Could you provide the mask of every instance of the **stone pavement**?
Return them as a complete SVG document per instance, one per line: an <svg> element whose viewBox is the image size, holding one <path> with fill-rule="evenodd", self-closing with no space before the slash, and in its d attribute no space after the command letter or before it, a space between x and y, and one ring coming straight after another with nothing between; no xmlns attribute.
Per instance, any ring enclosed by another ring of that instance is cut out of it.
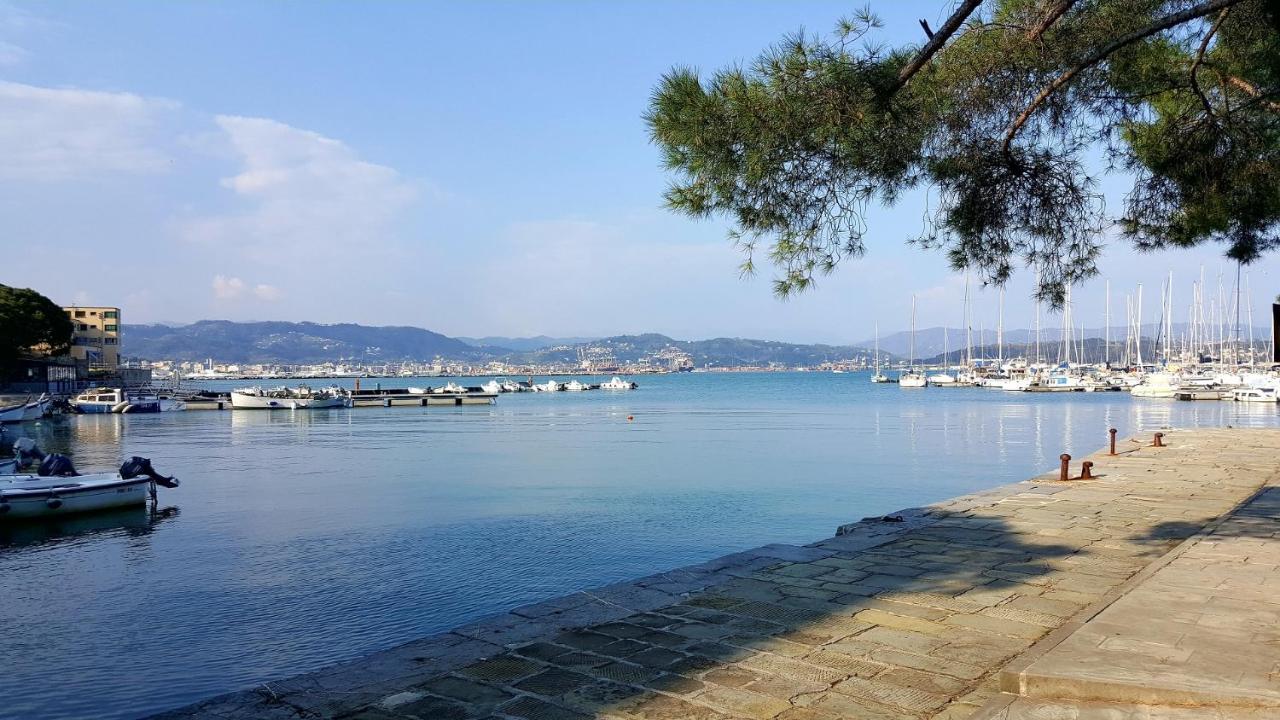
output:
<svg viewBox="0 0 1280 720"><path fill-rule="evenodd" d="M1014 663L1001 674L1004 690L1022 697L1007 705L993 703L988 718L1133 718L1280 718L1280 488L1270 484L1234 513L1187 542L1147 572L1134 587L1044 651Z"/></svg>
<svg viewBox="0 0 1280 720"><path fill-rule="evenodd" d="M1000 695L1001 669L1047 634L1067 635L1094 606L1185 540L1230 511L1276 477L1280 430L1169 431L1164 449L1126 441L1119 456L1094 455L1095 480L1060 483L1049 476L901 513L902 522L871 520L844 526L836 537L803 547L776 544L636 581L558 598L338 666L221 697L159 716L165 718L361 718L365 720L507 718L550 720L597 717L624 720L764 718L790 720L972 717L988 700L1008 711L1013 696ZM1184 583L1197 568L1211 570L1222 592L1185 596L1182 621L1204 622L1199 637L1214 637L1215 623L1254 641L1274 641L1264 606L1229 602L1236 587L1247 587L1251 604L1274 586L1222 571L1208 544L1184 566L1170 562L1168 584ZM1207 666L1191 655L1168 652L1190 675ZM1106 650L1121 655L1139 646L1146 657L1158 652L1152 647L1117 641ZM1031 717L1077 717L1030 708ZM1269 548L1255 569L1280 561ZM1054 701L1025 699L1057 713Z"/></svg>

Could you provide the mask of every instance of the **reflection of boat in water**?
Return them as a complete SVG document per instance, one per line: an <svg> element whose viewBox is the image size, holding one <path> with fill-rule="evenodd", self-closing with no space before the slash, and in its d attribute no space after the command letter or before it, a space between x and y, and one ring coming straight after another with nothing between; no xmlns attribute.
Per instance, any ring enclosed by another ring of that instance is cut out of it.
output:
<svg viewBox="0 0 1280 720"><path fill-rule="evenodd" d="M305 385L293 388L264 389L260 387L247 388L231 391L232 408L237 409L319 409L348 407L349 399L345 393L336 388L325 389L314 391Z"/></svg>
<svg viewBox="0 0 1280 720"><path fill-rule="evenodd" d="M150 509L143 506L133 506L91 513L28 519L18 522L0 523L0 547L11 547L55 544L67 541L83 541L98 535L107 536L118 534L137 536L149 534L155 526L180 514L179 508L173 507Z"/></svg>

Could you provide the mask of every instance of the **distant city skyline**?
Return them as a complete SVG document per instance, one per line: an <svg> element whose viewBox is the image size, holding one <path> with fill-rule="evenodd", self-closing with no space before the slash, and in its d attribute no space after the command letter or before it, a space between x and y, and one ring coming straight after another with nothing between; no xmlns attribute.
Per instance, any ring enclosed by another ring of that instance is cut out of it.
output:
<svg viewBox="0 0 1280 720"><path fill-rule="evenodd" d="M667 179L640 116L662 71L685 63L709 70L744 61L798 28L826 34L851 8L846 2L678 2L395 4L287 4L17 3L0 1L0 252L0 283L35 288L62 304L118 304L127 323L188 322L204 319L316 321L424 327L453 336L596 336L653 331L679 338L744 337L845 345L909 325L911 295L919 296L918 326L961 326L964 279L947 269L945 257L906 245L921 230L922 192L869 217L868 257L847 263L810 292L782 303L770 294L771 267L744 281L722 219L695 222L660 207ZM1103 323L1105 278L1111 279L1112 326L1123 324L1124 295L1144 283L1144 321L1158 315L1160 286L1173 270L1175 322L1185 321L1191 285L1203 265L1211 294L1232 291L1236 269L1213 247L1140 256L1120 241L1109 245L1099 263L1105 275L1074 289L1075 319L1095 328ZM879 36L889 42L920 40L919 17L938 23L947 3L872 3L886 23ZM1274 254L1248 271L1257 326L1280 286ZM1031 276L1021 270L1006 290L1005 326L1032 327ZM995 328L998 292L973 283L973 323ZM1108 177L1102 187L1112 208L1122 202L1123 178Z"/></svg>

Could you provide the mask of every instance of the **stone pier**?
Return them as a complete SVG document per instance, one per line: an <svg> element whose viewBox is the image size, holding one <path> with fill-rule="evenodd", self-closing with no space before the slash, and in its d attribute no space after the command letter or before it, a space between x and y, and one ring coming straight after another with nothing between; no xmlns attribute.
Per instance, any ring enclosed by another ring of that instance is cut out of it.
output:
<svg viewBox="0 0 1280 720"><path fill-rule="evenodd" d="M1280 455L1280 430L1166 431L1164 448L1150 447L1151 436L1123 440L1117 455L1093 454L1093 479L1058 482L1057 474L841 527L837 536L805 546L771 545L634 581L557 598L340 665L231 694L157 716L161 718L359 718L364 720L579 719L650 720L968 718L1280 718Z"/></svg>

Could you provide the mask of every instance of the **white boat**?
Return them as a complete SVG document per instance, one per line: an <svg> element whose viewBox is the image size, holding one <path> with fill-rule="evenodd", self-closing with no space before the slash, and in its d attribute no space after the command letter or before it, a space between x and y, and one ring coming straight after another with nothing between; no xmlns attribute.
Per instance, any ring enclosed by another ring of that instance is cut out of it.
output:
<svg viewBox="0 0 1280 720"><path fill-rule="evenodd" d="M570 392L581 392L590 389L590 386L574 379L564 385L564 390Z"/></svg>
<svg viewBox="0 0 1280 720"><path fill-rule="evenodd" d="M1172 398L1179 386L1183 384L1180 380L1170 373L1153 373L1148 375L1139 383L1133 386L1130 391L1134 397L1157 398Z"/></svg>
<svg viewBox="0 0 1280 720"><path fill-rule="evenodd" d="M160 412L161 406L159 399L154 396L135 396L121 388L94 388L83 392L69 403L77 412L89 414L122 413L149 413Z"/></svg>
<svg viewBox="0 0 1280 720"><path fill-rule="evenodd" d="M37 400L27 403L24 408L22 420L27 421L37 420L45 416L51 403L51 401L47 394L42 393Z"/></svg>
<svg viewBox="0 0 1280 720"><path fill-rule="evenodd" d="M916 307L916 296L913 295L912 300L910 341L909 349L908 372L899 374L898 385L903 388L927 388L928 382L924 375L915 371L914 366L914 350Z"/></svg>
<svg viewBox="0 0 1280 720"><path fill-rule="evenodd" d="M154 498L157 484L171 489L180 486L176 478L161 476L152 469L149 461L136 456L125 462L118 472L77 474L67 458L50 454L42 461L40 474L21 474L0 476L0 523L16 519L40 518L144 504L149 496Z"/></svg>
<svg viewBox="0 0 1280 720"><path fill-rule="evenodd" d="M1275 388L1267 387L1251 387L1249 388L1238 388L1231 391L1231 400L1239 402L1262 403L1269 403L1273 404L1280 401L1280 392L1277 392Z"/></svg>
<svg viewBox="0 0 1280 720"><path fill-rule="evenodd" d="M564 386L553 380L548 380L546 383L533 385L533 390L539 392L555 392L563 390Z"/></svg>
<svg viewBox="0 0 1280 720"><path fill-rule="evenodd" d="M492 393L496 394L506 392L504 385L496 380L492 380L481 385L481 389L487 393Z"/></svg>
<svg viewBox="0 0 1280 720"><path fill-rule="evenodd" d="M24 418L27 401L0 407L0 423L14 423L21 422Z"/></svg>
<svg viewBox="0 0 1280 720"><path fill-rule="evenodd" d="M1004 380L1000 385L1002 390L1016 392L1026 391L1031 385L1033 381L1028 375L1021 378Z"/></svg>
<svg viewBox="0 0 1280 720"><path fill-rule="evenodd" d="M260 387L247 388L231 391L232 409L319 409L348 407L350 400L343 394L332 389L313 391L304 385L297 388L288 388L264 389Z"/></svg>
<svg viewBox="0 0 1280 720"><path fill-rule="evenodd" d="M927 377L928 384L936 386L945 386L957 384L957 378L956 377L945 372L933 374Z"/></svg>
<svg viewBox="0 0 1280 720"><path fill-rule="evenodd" d="M876 324L875 329L874 373L870 376L870 382L879 384L896 382L881 372L880 367L878 344L878 324Z"/></svg>
<svg viewBox="0 0 1280 720"><path fill-rule="evenodd" d="M464 387L450 381L443 386L429 390L430 394L453 394L466 393L467 389Z"/></svg>
<svg viewBox="0 0 1280 720"><path fill-rule="evenodd" d="M639 386L635 382L624 380L617 376L615 376L610 380L601 384L601 389L612 390L630 390L635 389Z"/></svg>

